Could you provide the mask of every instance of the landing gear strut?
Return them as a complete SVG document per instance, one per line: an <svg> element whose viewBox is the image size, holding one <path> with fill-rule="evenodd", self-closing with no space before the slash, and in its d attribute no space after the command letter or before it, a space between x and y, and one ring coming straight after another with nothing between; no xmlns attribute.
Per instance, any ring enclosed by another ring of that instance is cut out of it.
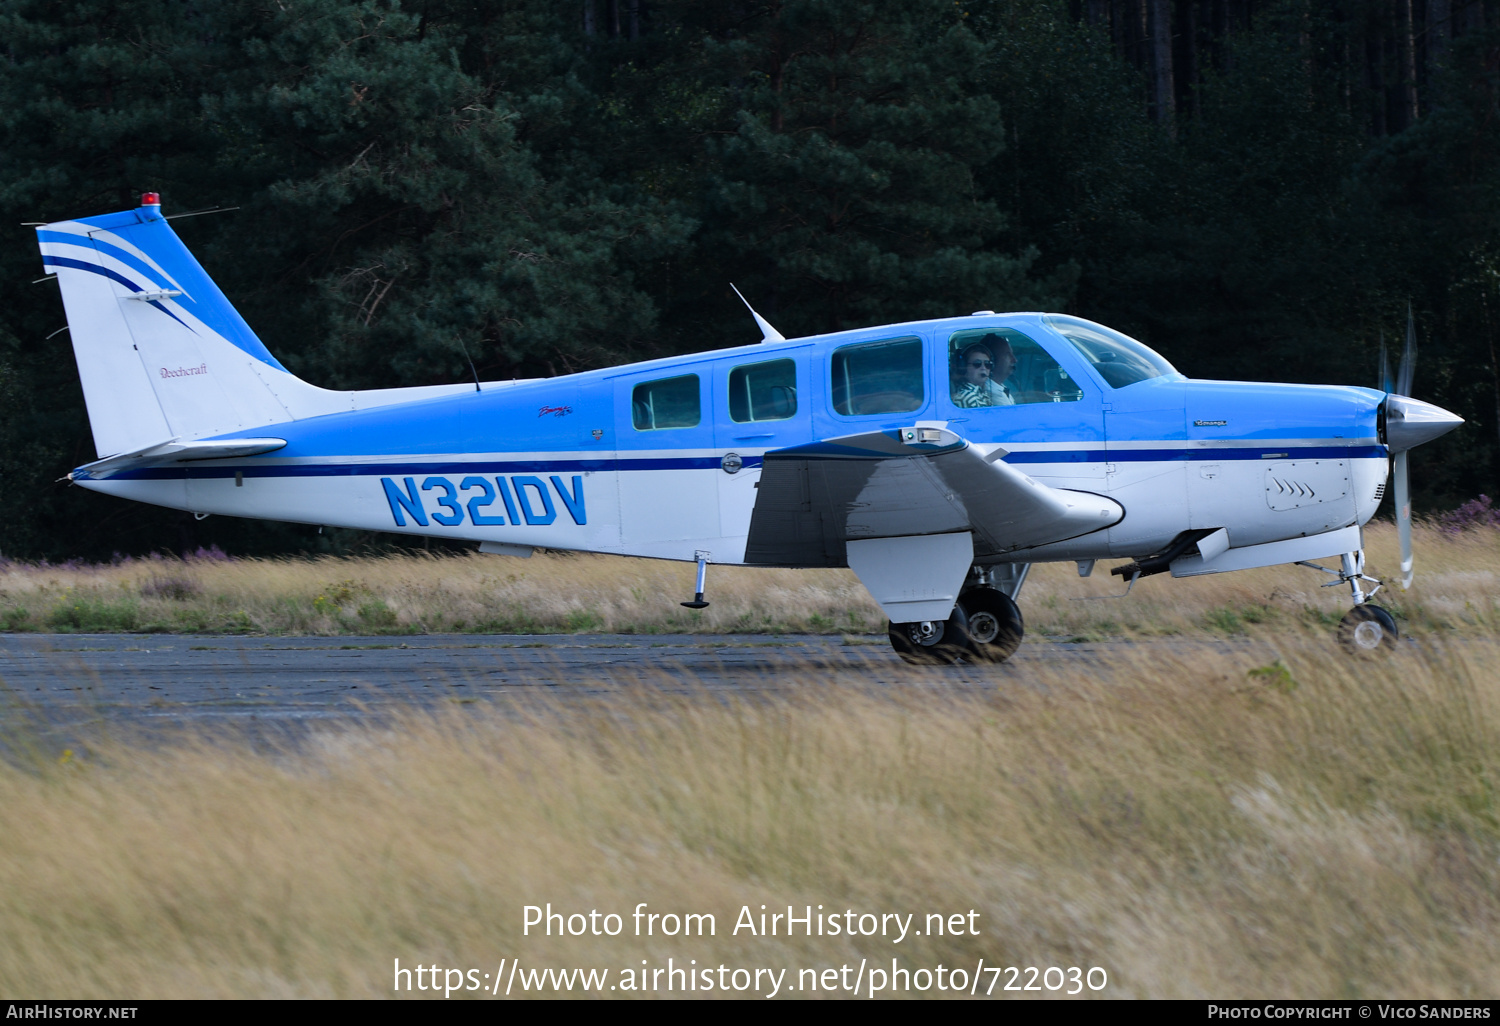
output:
<svg viewBox="0 0 1500 1026"><path fill-rule="evenodd" d="M1354 606L1340 621L1338 635L1340 642L1352 653L1361 654L1394 647L1399 635L1395 620L1387 610L1368 601L1382 586L1382 581L1364 575L1364 551L1342 553L1340 569L1336 571L1311 562L1301 561L1298 565L1309 567L1338 578L1322 586L1334 587L1344 584L1349 585ZM1365 592L1360 582L1372 583L1374 587Z"/></svg>
<svg viewBox="0 0 1500 1026"><path fill-rule="evenodd" d="M681 606L696 610L707 608L710 604L705 598L706 565L711 556L710 551L698 550L694 553L697 565L695 599L688 602L680 602Z"/></svg>

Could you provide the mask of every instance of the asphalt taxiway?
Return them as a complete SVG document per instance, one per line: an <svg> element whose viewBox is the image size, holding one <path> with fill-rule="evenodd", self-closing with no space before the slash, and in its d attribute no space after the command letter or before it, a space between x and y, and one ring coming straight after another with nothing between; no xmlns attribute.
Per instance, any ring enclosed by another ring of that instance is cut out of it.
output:
<svg viewBox="0 0 1500 1026"><path fill-rule="evenodd" d="M394 707L493 702L509 696L544 695L565 700L637 689L770 694L842 683L862 686L985 689L1025 686L1043 666L1064 663L1081 675L1107 674L1114 645L1029 642L1006 664L910 667L894 655L883 636L765 635L620 635L301 637L0 634L0 728L70 737L89 724L106 728L130 726L151 732L175 726L242 727L258 733L371 716Z"/></svg>

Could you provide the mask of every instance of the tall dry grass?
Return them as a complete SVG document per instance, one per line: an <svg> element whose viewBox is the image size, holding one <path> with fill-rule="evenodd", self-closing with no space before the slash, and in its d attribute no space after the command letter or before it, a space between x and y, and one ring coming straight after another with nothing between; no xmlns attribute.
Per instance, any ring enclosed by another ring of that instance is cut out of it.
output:
<svg viewBox="0 0 1500 1026"><path fill-rule="evenodd" d="M611 632L883 632L884 616L849 571L710 568L708 611L690 612L677 605L694 591L690 564L547 552L526 561L503 557L401 555L359 558L194 560L148 559L113 565L66 567L9 564L0 570L0 630L289 633L293 634ZM1124 587L1102 564L1090 579L1078 579L1071 563L1035 567L1021 601L1032 634L1082 638L1219 635L1334 623L1348 607L1347 589L1321 587L1328 579L1302 567L1279 567L1185 580L1158 577L1142 580L1127 598L1113 599ZM1417 631L1493 630L1500 573L1500 531L1487 528L1452 536L1431 528L1418 528L1418 584L1410 594L1389 588L1380 597ZM1368 530L1371 574L1394 574L1398 563L1394 529L1379 523Z"/></svg>
<svg viewBox="0 0 1500 1026"><path fill-rule="evenodd" d="M477 706L319 735L297 752L266 753L220 740L144 748L122 745L0 769L0 994L12 996L390 996L394 961L492 972L502 957L531 966L629 968L697 958L699 966L817 968L900 959L905 966L1102 966L1110 976L1106 996L1491 996L1500 991L1500 698L1496 640L1435 641L1380 660L1349 661L1311 635L1268 646L1122 646L1107 684L1046 667L986 695L954 687L941 675L888 691L808 679L751 700L624 689L590 703ZM740 906L914 913L979 911L980 937L887 938L731 936ZM560 910L626 914L624 937L521 937L522 906L550 902ZM657 912L714 912L714 938L630 937L628 913L641 901Z"/></svg>

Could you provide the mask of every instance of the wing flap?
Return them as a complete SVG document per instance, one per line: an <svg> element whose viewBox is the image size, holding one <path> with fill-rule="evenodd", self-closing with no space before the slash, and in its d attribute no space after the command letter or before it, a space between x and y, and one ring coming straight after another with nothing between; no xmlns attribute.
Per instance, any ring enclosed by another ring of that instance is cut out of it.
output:
<svg viewBox="0 0 1500 1026"><path fill-rule="evenodd" d="M854 435L766 453L747 544L747 564L848 566L847 543L852 540L973 532L975 556L1001 555L1090 533L1118 523L1124 512L1115 501L1093 493L1050 488L942 427L920 426Z"/></svg>

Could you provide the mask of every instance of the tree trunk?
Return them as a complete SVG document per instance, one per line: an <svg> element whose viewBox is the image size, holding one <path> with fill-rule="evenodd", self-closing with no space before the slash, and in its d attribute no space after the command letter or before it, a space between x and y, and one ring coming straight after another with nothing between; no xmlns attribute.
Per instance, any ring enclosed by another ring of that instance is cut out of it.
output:
<svg viewBox="0 0 1500 1026"><path fill-rule="evenodd" d="M1152 40L1149 25L1149 11L1152 0L1135 0L1134 23L1133 29L1135 34L1134 61L1137 68L1145 68L1150 65Z"/></svg>
<svg viewBox="0 0 1500 1026"><path fill-rule="evenodd" d="M1369 21L1365 40L1367 85L1371 99L1371 132L1377 137L1387 135L1387 122L1388 100L1385 79L1385 39L1386 21L1384 8L1377 8L1377 15Z"/></svg>
<svg viewBox="0 0 1500 1026"><path fill-rule="evenodd" d="M1399 0L1398 13L1400 20L1400 46L1403 112L1406 125L1413 124L1419 117L1416 66L1416 53L1414 16L1412 0Z"/></svg>
<svg viewBox="0 0 1500 1026"><path fill-rule="evenodd" d="M1445 62L1452 34L1452 0L1427 0L1427 66L1429 78L1433 69Z"/></svg>
<svg viewBox="0 0 1500 1026"><path fill-rule="evenodd" d="M1485 23L1483 0L1463 0L1462 15L1461 21L1463 33L1467 34L1484 30Z"/></svg>
<svg viewBox="0 0 1500 1026"><path fill-rule="evenodd" d="M1215 0L1215 20L1213 28L1214 36L1217 42L1217 69L1226 74L1232 70L1233 60L1231 41L1237 30L1233 0Z"/></svg>
<svg viewBox="0 0 1500 1026"><path fill-rule="evenodd" d="M1173 67L1172 28L1172 0L1150 0L1151 42L1152 64L1154 84L1154 115L1157 122L1165 126L1170 134L1175 136L1175 113L1176 103Z"/></svg>
<svg viewBox="0 0 1500 1026"><path fill-rule="evenodd" d="M1185 6L1187 24L1184 31L1182 53L1183 59L1181 71L1177 78L1177 88L1187 103L1189 115L1195 122L1201 115L1199 92L1198 88L1201 83L1201 59L1198 49L1199 38L1201 29L1203 0L1188 0Z"/></svg>

